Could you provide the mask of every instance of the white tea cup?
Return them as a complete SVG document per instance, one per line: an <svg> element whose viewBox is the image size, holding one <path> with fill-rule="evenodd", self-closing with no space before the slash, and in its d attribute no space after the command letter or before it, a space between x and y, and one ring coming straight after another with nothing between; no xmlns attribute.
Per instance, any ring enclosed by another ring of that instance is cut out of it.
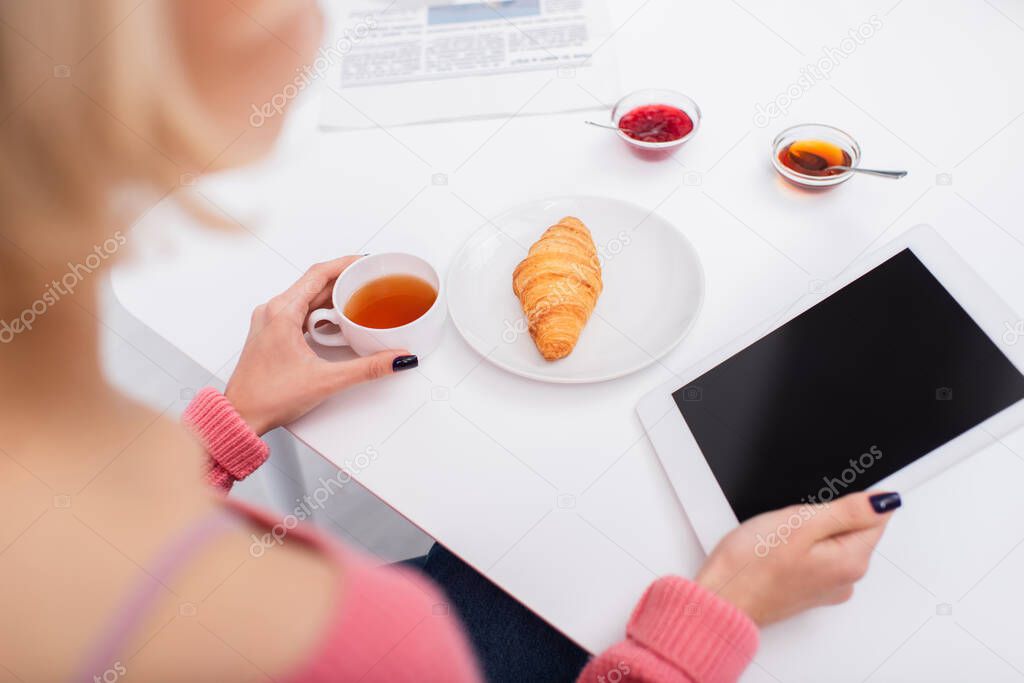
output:
<svg viewBox="0 0 1024 683"><path fill-rule="evenodd" d="M383 253L363 257L344 270L338 278L332 292L332 307L314 310L309 316L307 326L311 338L318 344L335 347L350 346L360 357L390 349L404 349L415 355L422 357L435 349L441 338L447 314L442 281L435 269L426 261L414 255L401 253ZM362 287L378 279L394 275L414 276L430 284L437 293L436 299L427 311L418 318L406 324L390 328L372 328L359 325L345 316L344 310L351 297ZM316 328L318 324L325 321L335 325L340 329L330 332Z"/></svg>

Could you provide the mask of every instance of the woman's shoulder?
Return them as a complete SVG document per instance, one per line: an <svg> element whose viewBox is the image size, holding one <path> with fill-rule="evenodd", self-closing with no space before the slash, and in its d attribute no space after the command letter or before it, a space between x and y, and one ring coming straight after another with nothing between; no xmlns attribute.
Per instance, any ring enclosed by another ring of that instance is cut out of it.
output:
<svg viewBox="0 0 1024 683"><path fill-rule="evenodd" d="M472 653L456 616L439 590L413 569L380 565L372 558L325 535L294 517L277 518L262 510L227 500L226 505L248 518L252 530L250 553L254 559L267 558L279 549L291 548L289 555L306 553L331 572L330 588L320 595L320 604L328 605L328 614L320 620L320 629L284 680L309 682L342 680L385 681L420 680L475 681L479 678Z"/></svg>

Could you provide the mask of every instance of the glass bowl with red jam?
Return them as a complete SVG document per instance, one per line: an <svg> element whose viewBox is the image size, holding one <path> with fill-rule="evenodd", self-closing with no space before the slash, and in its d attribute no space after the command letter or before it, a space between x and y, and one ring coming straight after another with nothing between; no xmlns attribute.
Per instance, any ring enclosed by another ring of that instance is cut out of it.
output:
<svg viewBox="0 0 1024 683"><path fill-rule="evenodd" d="M833 186L848 180L855 173L831 168L835 166L857 167L861 158L861 151L857 142L846 132L829 125L812 123L793 126L783 131L772 141L772 163L777 172L788 181L803 187L817 188Z"/></svg>
<svg viewBox="0 0 1024 683"><path fill-rule="evenodd" d="M634 92L622 98L613 108L611 114L612 124L616 126L620 137L638 149L657 152L671 150L681 145L694 136L698 130L701 118L700 109L692 99L675 91L659 89L648 89Z"/></svg>

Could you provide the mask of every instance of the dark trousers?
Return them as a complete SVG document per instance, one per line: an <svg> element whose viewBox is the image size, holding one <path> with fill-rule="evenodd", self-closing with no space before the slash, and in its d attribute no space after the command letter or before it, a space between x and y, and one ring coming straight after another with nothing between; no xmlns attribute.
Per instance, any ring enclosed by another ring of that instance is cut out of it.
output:
<svg viewBox="0 0 1024 683"><path fill-rule="evenodd" d="M439 544L435 544L426 556L402 563L418 568L432 579L447 596L462 622L469 636L487 680L493 683L528 681L539 683L574 681L589 659L588 653L575 644Z"/></svg>

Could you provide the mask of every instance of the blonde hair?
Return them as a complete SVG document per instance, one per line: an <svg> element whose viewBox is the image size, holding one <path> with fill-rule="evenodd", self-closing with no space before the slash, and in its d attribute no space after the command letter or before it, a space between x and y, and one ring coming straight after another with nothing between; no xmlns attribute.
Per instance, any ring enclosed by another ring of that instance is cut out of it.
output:
<svg viewBox="0 0 1024 683"><path fill-rule="evenodd" d="M1 289L33 269L53 267L90 249L90 245L128 226L141 212L181 185L182 174L198 172L196 160L210 159L217 136L190 83L169 3L174 0L150 0L139 5L136 0L11 0L0 18L0 201L0 265Z"/></svg>

